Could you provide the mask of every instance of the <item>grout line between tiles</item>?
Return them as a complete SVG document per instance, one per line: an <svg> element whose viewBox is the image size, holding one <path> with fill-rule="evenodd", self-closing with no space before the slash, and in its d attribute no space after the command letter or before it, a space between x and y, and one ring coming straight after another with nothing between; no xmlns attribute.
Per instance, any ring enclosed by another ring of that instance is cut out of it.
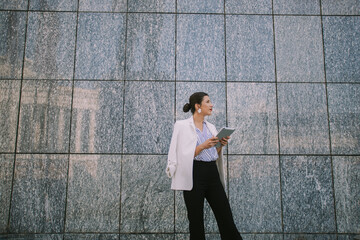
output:
<svg viewBox="0 0 360 240"><path fill-rule="evenodd" d="M12 207L13 194L15 178L15 171L17 155L18 143L19 139L18 139L20 124L21 105L21 101L24 75L25 60L26 52L26 47L28 28L28 22L29 14L27 11L26 16L25 27L24 44L23 51L22 68L20 86L18 109L17 122L16 130L15 143L14 156L12 173L11 188L10 199L8 212L8 216L6 229L10 230L11 211ZM28 0L28 4L27 8L29 9L29 1L31 0Z"/></svg>
<svg viewBox="0 0 360 240"><path fill-rule="evenodd" d="M280 132L279 107L278 84L277 68L276 53L276 34L274 8L274 0L272 0L272 11L273 35L273 39L274 67L275 87L276 107L276 120L277 130L278 150L278 154L279 180L280 199L281 219L281 225L282 233L284 233L284 214L283 199L283 195L282 193L283 189L282 185L281 156L280 158L281 150Z"/></svg>
<svg viewBox="0 0 360 240"><path fill-rule="evenodd" d="M127 73L126 69L127 61L127 45L128 25L128 20L129 16L126 12L125 19L125 36L124 57L124 63L123 90L122 115L122 129L121 148L121 152L124 152L124 140L125 120L125 105L126 97L125 99L126 91L126 81L127 83L126 77L126 73ZM118 230L120 234L121 232L121 226L122 212L121 208L122 206L121 202L122 198L122 190L123 170L123 159L124 155L122 153L121 157L120 168L120 196L119 209ZM128 13L129 0L126 0L126 5L127 11Z"/></svg>
<svg viewBox="0 0 360 240"><path fill-rule="evenodd" d="M323 60L325 87L326 106L328 127L329 147L331 170L331 174L332 194L333 203L334 217L335 230L337 234L338 232L338 225L337 221L336 202L335 187L334 178L334 170L332 152L332 147L331 130L330 117L329 106L328 85L326 71L325 41L324 30L322 11L322 5L321 0L319 2L320 6L321 22L321 37L322 35ZM336 235L336 239L338 239L338 235Z"/></svg>
<svg viewBox="0 0 360 240"><path fill-rule="evenodd" d="M177 65L177 28L177 15L178 17L177 13L175 16L175 24L174 31L175 29L174 42L174 59L174 71L175 69L174 77L175 81L174 82L175 88L174 86L175 91L174 96L175 99L174 104L174 122L176 122L176 107L177 103L176 99L177 89ZM176 191L173 191L173 230L174 234L176 233ZM177 11L178 0L176 0L175 3L175 9L176 13L178 12ZM175 239L175 235L174 235L174 239Z"/></svg>
<svg viewBox="0 0 360 240"><path fill-rule="evenodd" d="M74 50L73 73L72 82L71 103L70 112L70 118L69 133L68 142L69 140L68 149L68 154L67 171L66 180L65 201L64 213L63 230L64 234L66 231L66 226L68 202L68 198L69 180L70 165L71 147L72 124L73 118L73 109L74 101L73 103L74 96L75 80L74 82L76 71L76 60L77 40L78 33L79 15L79 1L81 0L78 0L78 3L76 15L75 39ZM64 240L64 235L63 238Z"/></svg>
<svg viewBox="0 0 360 240"><path fill-rule="evenodd" d="M224 47L225 75L225 120L226 126L229 126L228 109L228 90L227 67L227 36L226 14L226 4L224 0L223 4L224 22ZM226 149L226 164L227 162L226 169L226 177L227 189L224 190L227 192L228 199L230 197L229 174L229 146L227 146Z"/></svg>

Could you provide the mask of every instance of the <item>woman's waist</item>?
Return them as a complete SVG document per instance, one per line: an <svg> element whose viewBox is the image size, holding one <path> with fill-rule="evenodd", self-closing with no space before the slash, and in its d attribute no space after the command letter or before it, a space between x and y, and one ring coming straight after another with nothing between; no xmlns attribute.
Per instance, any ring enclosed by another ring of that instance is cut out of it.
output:
<svg viewBox="0 0 360 240"><path fill-rule="evenodd" d="M193 176L194 180L198 180L207 182L215 179L216 180L219 176L218 169L216 163L216 161L211 161L207 162L194 160L193 169Z"/></svg>
<svg viewBox="0 0 360 240"><path fill-rule="evenodd" d="M199 159L201 160L197 159L192 160L194 161L194 166L195 164L198 165L216 165L216 160L210 160L210 161Z"/></svg>

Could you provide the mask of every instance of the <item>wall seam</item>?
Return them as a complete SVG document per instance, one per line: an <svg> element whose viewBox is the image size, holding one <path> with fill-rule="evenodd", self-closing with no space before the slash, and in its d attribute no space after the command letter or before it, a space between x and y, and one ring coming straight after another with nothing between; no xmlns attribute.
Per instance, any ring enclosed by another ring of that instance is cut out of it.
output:
<svg viewBox="0 0 360 240"><path fill-rule="evenodd" d="M333 155L332 151L331 136L331 130L329 106L328 87L326 71L326 63L325 48L324 27L323 23L322 6L322 0L319 0L320 10L321 31L323 54L323 63L325 91L326 102L327 118L328 126L329 148L330 160L332 188L332 195L334 211L334 220L336 236L336 239L338 239L338 226L337 219L335 191L334 174Z"/></svg>
<svg viewBox="0 0 360 240"><path fill-rule="evenodd" d="M175 25L174 29L175 33L174 40L174 64L175 65L174 68L174 99L175 97L174 106L174 122L176 122L176 107L177 101L176 97L177 91L177 53L177 26L178 13L177 15L178 10L177 9L178 1L176 0L175 3L175 13L176 11L175 18ZM176 191L173 191L173 202L174 206L173 213L173 226L174 240L176 237L176 195Z"/></svg>
<svg viewBox="0 0 360 240"><path fill-rule="evenodd" d="M127 49L128 19L129 15L128 12L129 0L127 0L126 3L125 25L125 36L124 57L124 66L123 87L123 94L122 111L123 109L122 118L122 128L121 149L121 155L120 160L121 158L120 167L120 190L119 209L118 230L119 237L120 237L121 231L121 222L122 212L121 208L122 206L121 202L122 198L122 187L123 171L124 151L124 140L125 120L125 103L126 97L125 99L126 91L126 75L127 55Z"/></svg>
<svg viewBox="0 0 360 240"><path fill-rule="evenodd" d="M73 63L74 63L73 69L72 86L70 114L69 136L68 139L69 139L68 150L67 155L68 153L67 172L66 185L66 189L65 194L66 194L65 198L65 202L63 227L63 239L65 238L66 226L67 211L68 201L69 178L70 166L71 146L72 123L73 111L73 107L74 101L73 103L74 95L75 81L76 65L76 61L77 41L78 32L79 14L79 10L80 0L76 1L78 2L76 14L76 21L75 34L74 55L74 59Z"/></svg>
<svg viewBox="0 0 360 240"><path fill-rule="evenodd" d="M277 72L276 51L276 34L275 23L274 4L274 0L272 0L272 13L273 33L273 38L274 58L274 67L275 87L276 107L277 125L277 129L278 149L278 157L279 177L280 198L281 216L281 227L283 236L284 238L284 210L283 204L282 183L282 172L281 165L282 167L281 160L281 151L280 134L279 113L279 106L278 85Z"/></svg>
<svg viewBox="0 0 360 240"><path fill-rule="evenodd" d="M112 156L122 155L126 156L126 155L130 156L135 155L142 155L167 156L167 153L154 153L150 152L144 153L134 153L136 152L123 153L100 152L92 153L82 152L80 153L70 153L72 155L110 155L108 156L114 155ZM269 154L245 153L230 153L227 155L232 156L279 156L279 154ZM293 154L289 153L280 154L282 156L318 156L322 157L325 156L329 156L331 155L329 154L315 154L317 153L301 154L295 153ZM37 154L58 155L62 155L67 154L69 153L62 152L45 152L47 153L41 152L22 152L17 154ZM336 157L359 157L360 155L358 154L333 154L330 156ZM15 154L12 152L0 152L0 154Z"/></svg>
<svg viewBox="0 0 360 240"><path fill-rule="evenodd" d="M228 98L227 93L228 95L228 90L227 92L228 87L227 82L228 84L227 77L227 34L226 36L227 30L226 32L227 28L226 22L227 18L226 13L226 3L224 0L223 4L223 8L224 26L224 53L225 81L225 122L227 127L229 123L228 114L228 106L227 102ZM226 169L227 178L226 179L227 185L227 189L225 189L229 199L230 197L230 188L229 184L230 182L229 177L230 179L229 172L229 146L227 146L226 149L226 158L227 162Z"/></svg>
<svg viewBox="0 0 360 240"><path fill-rule="evenodd" d="M17 155L19 136L18 138L20 122L21 106L21 101L24 76L25 59L26 53L26 48L27 36L28 28L29 10L30 0L28 0L27 11L26 10L25 31L24 42L23 53L22 66L21 77L19 93L18 114L17 119L17 123L15 141L14 151L13 156L14 154L13 166L12 173L11 188L9 203L8 216L6 230L7 228L7 232L10 232L10 225L11 215L12 203L14 186L15 178L15 171Z"/></svg>
<svg viewBox="0 0 360 240"><path fill-rule="evenodd" d="M126 12L128 11L79 11L79 13L100 13L123 14L127 13L142 14L168 14L191 15L222 15L225 13L208 13L202 12L204 13L182 12L158 12L132 11ZM322 16L345 17L359 17L360 15L358 14L350 14L346 15L336 14L297 14L293 13L285 14L278 13L274 14L260 13L227 13L225 14L229 16L233 15L250 16ZM65 10L29 10L7 9L0 9L0 12L6 12L10 11L15 12L44 12L65 13L74 13L77 11Z"/></svg>
<svg viewBox="0 0 360 240"><path fill-rule="evenodd" d="M225 83L225 81L226 80L176 80L177 83ZM117 80L109 79L79 79L75 78L74 80L77 82L82 82L80 81L87 82L85 81L100 82L106 82L123 81L123 79L115 79ZM259 84L257 83L266 84L272 84L277 83L274 81L241 81L227 80L226 82L229 83L254 83ZM130 79L125 80L128 82L157 82L174 83L175 81L175 80L146 80ZM311 82L301 81L303 82L285 81L280 81L282 82L276 82L282 84L284 83L293 84L324 84L324 82L317 81ZM71 81L73 79L62 79L58 78L52 79L42 79L40 78L36 79L32 78L34 79L25 79L23 80L32 81L47 81L45 80L58 81L67 80ZM332 82L328 84L334 85L332 84L343 85L360 85L360 82ZM1 80L21 81L21 79L0 79Z"/></svg>

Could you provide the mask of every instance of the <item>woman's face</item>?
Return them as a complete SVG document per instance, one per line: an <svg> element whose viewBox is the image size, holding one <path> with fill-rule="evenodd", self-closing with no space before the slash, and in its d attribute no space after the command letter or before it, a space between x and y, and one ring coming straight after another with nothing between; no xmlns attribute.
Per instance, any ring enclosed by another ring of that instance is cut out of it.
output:
<svg viewBox="0 0 360 240"><path fill-rule="evenodd" d="M206 115L210 115L212 114L213 106L212 102L210 100L209 96L204 96L200 107L201 111L202 114Z"/></svg>

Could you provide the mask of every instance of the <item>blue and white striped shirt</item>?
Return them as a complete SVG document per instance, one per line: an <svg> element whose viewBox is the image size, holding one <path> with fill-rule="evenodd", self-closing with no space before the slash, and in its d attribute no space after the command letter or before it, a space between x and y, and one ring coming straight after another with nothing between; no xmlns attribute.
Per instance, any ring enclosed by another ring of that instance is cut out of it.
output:
<svg viewBox="0 0 360 240"><path fill-rule="evenodd" d="M200 154L195 157L195 160L202 161L210 162L211 161L216 161L214 160L218 159L218 155L217 151L215 147L210 147L212 148L205 149L200 152ZM212 137L213 137L211 133L206 125L205 120L203 123L203 130L201 133L200 129L196 128L197 138L197 146L203 143L208 139Z"/></svg>

